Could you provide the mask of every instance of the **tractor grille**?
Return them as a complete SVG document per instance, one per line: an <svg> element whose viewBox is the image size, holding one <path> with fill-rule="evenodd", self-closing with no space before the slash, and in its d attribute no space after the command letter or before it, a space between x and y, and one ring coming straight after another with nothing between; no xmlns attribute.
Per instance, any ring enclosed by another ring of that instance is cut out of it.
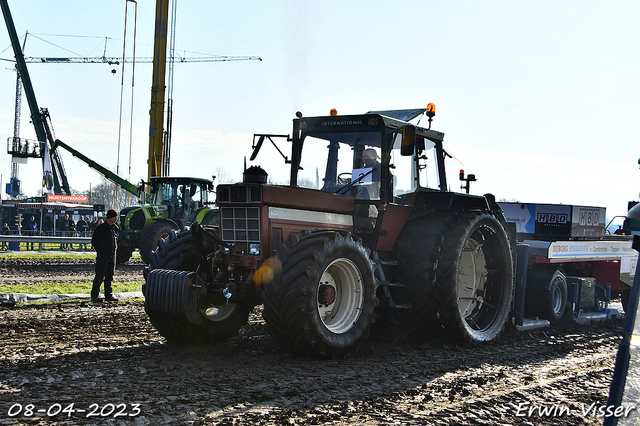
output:
<svg viewBox="0 0 640 426"><path fill-rule="evenodd" d="M145 220L145 216L142 208L135 206L122 209L120 216L120 229L127 229L125 225L125 220L128 214L132 210L137 209L132 216L129 223L128 229L132 230L141 230L144 228Z"/></svg>
<svg viewBox="0 0 640 426"><path fill-rule="evenodd" d="M259 207L223 207L220 209L221 215L221 223L222 239L227 242L233 242L243 254L250 254L252 245L259 248L260 240L260 220Z"/></svg>
<svg viewBox="0 0 640 426"><path fill-rule="evenodd" d="M135 230L142 230L144 227L145 221L145 217L144 212L142 209L138 209L134 214L130 221L130 229Z"/></svg>

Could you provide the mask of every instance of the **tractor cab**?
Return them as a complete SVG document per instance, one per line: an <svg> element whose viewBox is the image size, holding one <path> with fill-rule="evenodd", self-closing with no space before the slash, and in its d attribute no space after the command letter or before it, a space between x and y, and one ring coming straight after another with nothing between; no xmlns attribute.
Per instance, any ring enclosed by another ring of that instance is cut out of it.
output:
<svg viewBox="0 0 640 426"><path fill-rule="evenodd" d="M443 133L414 125L397 117L400 111L383 111L362 115L299 118L300 135L298 143L299 167L292 167L292 177L297 181L313 179L312 174L318 174L318 189L342 195L350 195L359 200L370 201L375 204L399 203L405 194L413 193L418 187L446 190L446 181L444 173L444 152L442 148ZM425 110L415 110L421 113Z"/></svg>
<svg viewBox="0 0 640 426"><path fill-rule="evenodd" d="M212 181L206 179L190 178L162 177L152 177L150 182L152 195L152 204L157 205L159 210L166 209L168 213L167 217L173 219L183 219L192 222L197 211L209 203L208 198L208 192L212 190Z"/></svg>

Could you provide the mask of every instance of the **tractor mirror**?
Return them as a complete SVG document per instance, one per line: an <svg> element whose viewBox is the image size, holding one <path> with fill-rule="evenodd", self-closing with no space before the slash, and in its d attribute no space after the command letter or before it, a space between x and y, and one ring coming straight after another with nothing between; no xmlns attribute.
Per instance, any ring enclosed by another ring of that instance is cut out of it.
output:
<svg viewBox="0 0 640 426"><path fill-rule="evenodd" d="M416 138L416 131L415 126L411 125L407 125L402 129L401 152L401 156L410 156L414 154Z"/></svg>
<svg viewBox="0 0 640 426"><path fill-rule="evenodd" d="M265 137L264 135L261 135L258 140L257 144L255 145L254 149L250 158L250 161L253 161L256 157L264 141ZM255 136L257 135L254 135L254 143L255 141Z"/></svg>

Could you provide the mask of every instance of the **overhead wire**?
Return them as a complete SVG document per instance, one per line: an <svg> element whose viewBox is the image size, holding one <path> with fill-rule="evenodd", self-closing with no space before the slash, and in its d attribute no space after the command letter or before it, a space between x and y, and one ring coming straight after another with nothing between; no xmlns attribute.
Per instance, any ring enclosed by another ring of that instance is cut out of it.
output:
<svg viewBox="0 0 640 426"><path fill-rule="evenodd" d="M134 104L135 71L136 47L137 25L137 2L134 1L135 5L134 24L133 47L132 75L131 84L131 97L130 116L130 120L129 149L128 180L131 181L131 165L132 153L133 131Z"/></svg>
<svg viewBox="0 0 640 426"><path fill-rule="evenodd" d="M44 39L36 36L31 33L29 33L31 36L46 43L63 50L77 56L82 56L81 54L74 52L61 46Z"/></svg>
<svg viewBox="0 0 640 426"><path fill-rule="evenodd" d="M122 121L123 109L124 87L125 65L124 59L126 56L126 39L128 23L128 6L129 0L125 0L124 32L123 39L122 56L121 85L120 97L119 112L118 137L117 142L117 156L116 175L120 176L120 157L121 141ZM117 185L115 185L115 209L118 209L118 195L119 189ZM136 5L136 16L137 14L137 3Z"/></svg>

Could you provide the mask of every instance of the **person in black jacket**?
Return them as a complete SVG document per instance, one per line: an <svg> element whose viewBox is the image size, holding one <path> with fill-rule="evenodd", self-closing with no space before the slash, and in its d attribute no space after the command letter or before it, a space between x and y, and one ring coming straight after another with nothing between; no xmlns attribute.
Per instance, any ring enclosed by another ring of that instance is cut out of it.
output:
<svg viewBox="0 0 640 426"><path fill-rule="evenodd" d="M100 225L96 228L92 237L92 244L97 253L95 275L91 295L91 302L99 302L100 286L104 280L104 287L105 301L115 301L119 300L112 295L112 283L115 267L115 260L117 248L118 228L116 224L118 213L112 209L107 212L107 221Z"/></svg>
<svg viewBox="0 0 640 426"><path fill-rule="evenodd" d="M9 224L5 222L1 232L2 235L9 235L10 233L10 229L8 225ZM7 242L2 242L2 250L7 250L9 246Z"/></svg>

